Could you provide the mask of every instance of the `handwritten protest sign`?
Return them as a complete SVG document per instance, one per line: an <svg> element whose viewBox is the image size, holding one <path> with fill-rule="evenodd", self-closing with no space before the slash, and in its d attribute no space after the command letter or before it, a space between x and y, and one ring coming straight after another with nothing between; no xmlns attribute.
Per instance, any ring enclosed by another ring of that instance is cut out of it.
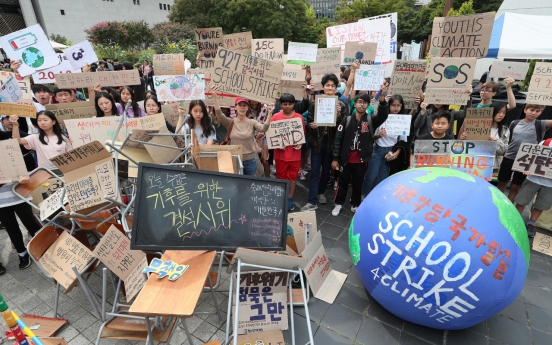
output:
<svg viewBox="0 0 552 345"><path fill-rule="evenodd" d="M215 59L218 49L223 46L224 42L224 35L221 27L215 27L213 28L198 28L194 29L194 31L198 49L201 56L199 67L202 68L213 68Z"/></svg>
<svg viewBox="0 0 552 345"><path fill-rule="evenodd" d="M255 271L240 274L239 303L238 334L246 334L260 331L281 330L285 330L288 328L287 309L287 291L288 277L287 273L271 271Z"/></svg>
<svg viewBox="0 0 552 345"><path fill-rule="evenodd" d="M8 139L0 141L0 184L12 182L19 182L19 177L29 177L20 147L17 139Z"/></svg>
<svg viewBox="0 0 552 345"><path fill-rule="evenodd" d="M174 127L177 125L179 114L178 112L180 104L178 103L169 103L167 104L163 104L161 107L162 114L163 114L165 119L168 123Z"/></svg>
<svg viewBox="0 0 552 345"><path fill-rule="evenodd" d="M280 121L275 121L271 122L269 128L266 133L267 141L269 149L277 149L303 144L305 143L305 136L303 122L301 119L295 118L297 119L292 119Z"/></svg>
<svg viewBox="0 0 552 345"><path fill-rule="evenodd" d="M91 64L98 61L98 58L95 53L93 48L88 40L85 40L70 47L65 49L64 54L68 61L71 65L73 70L78 70L86 65Z"/></svg>
<svg viewBox="0 0 552 345"><path fill-rule="evenodd" d="M311 82L314 83L316 89L322 89L321 81L323 76L328 73L332 73L339 77L340 73L340 69L341 53L339 48L323 48L318 50L317 57L317 61L310 66L311 72Z"/></svg>
<svg viewBox="0 0 552 345"><path fill-rule="evenodd" d="M472 80L475 69L476 59L466 58L433 58L431 64L428 77L425 101L432 104L466 104L469 99L469 94L466 93L466 87L470 85Z"/></svg>
<svg viewBox="0 0 552 345"><path fill-rule="evenodd" d="M252 49L251 54L255 57L275 62L283 62L284 46L284 38L271 38L269 39L252 39Z"/></svg>
<svg viewBox="0 0 552 345"><path fill-rule="evenodd" d="M304 94L303 81L283 80L283 78L280 82L278 95L280 96L283 94L288 93L294 96L296 100L296 101L304 99L303 98Z"/></svg>
<svg viewBox="0 0 552 345"><path fill-rule="evenodd" d="M114 86L141 85L141 83L138 70L124 70L120 71L98 72L93 72L73 74L55 74L55 79L59 88L79 88L92 86L96 84Z"/></svg>
<svg viewBox="0 0 552 345"><path fill-rule="evenodd" d="M22 76L32 75L38 70L43 70L55 66L59 63L57 56L42 28L40 24L36 24L14 32L7 35L0 37L0 45L8 56L13 61L20 61L21 65L17 72Z"/></svg>
<svg viewBox="0 0 552 345"><path fill-rule="evenodd" d="M71 266L75 266L79 272L94 258L92 252L75 238L63 230L57 239L47 250L39 260L39 262L44 270L48 273L62 286L66 289L66 293L70 292L77 282L77 278Z"/></svg>
<svg viewBox="0 0 552 345"><path fill-rule="evenodd" d="M337 118L336 119L337 111L336 107L338 100L337 96L316 95L315 100L315 106L314 123L320 126L335 126Z"/></svg>
<svg viewBox="0 0 552 345"><path fill-rule="evenodd" d="M364 24L366 29L365 34L365 42L377 43L377 51L375 61L377 63L387 64L392 62L390 51L391 31L391 18L388 16L382 16L380 17L373 17L368 20L363 20L358 22Z"/></svg>
<svg viewBox="0 0 552 345"><path fill-rule="evenodd" d="M273 331L255 332L238 336L238 345L280 345L285 344L283 335L281 330L274 330Z"/></svg>
<svg viewBox="0 0 552 345"><path fill-rule="evenodd" d="M487 179L492 179L493 165L496 152L497 142L488 140L480 141L474 141L468 140L464 141L458 140L416 140L414 151L414 167L447 167L476 176Z"/></svg>
<svg viewBox="0 0 552 345"><path fill-rule="evenodd" d="M19 86L15 76L10 76L2 85L0 88L0 102L8 102L17 104L19 102L23 99L23 93Z"/></svg>
<svg viewBox="0 0 552 345"><path fill-rule="evenodd" d="M60 210L62 206L68 203L67 197L63 196L65 188L61 188L49 196L39 204L40 212L40 218L43 222L45 220L55 213Z"/></svg>
<svg viewBox="0 0 552 345"><path fill-rule="evenodd" d="M32 77L35 84L39 84L56 83L55 74L72 73L81 73L81 69L74 69L64 54L59 54L58 52L57 56L59 61L59 64L53 67L33 73Z"/></svg>
<svg viewBox="0 0 552 345"><path fill-rule="evenodd" d="M379 90L383 82L385 74L385 65L362 65L355 71L354 90Z"/></svg>
<svg viewBox="0 0 552 345"><path fill-rule="evenodd" d="M5 71L0 71L0 86L2 86L13 76L17 82L20 89L22 93L22 100L21 98L17 104L34 106L33 99L32 101L33 96L31 88L30 78L28 76L24 77L16 73L9 72Z"/></svg>
<svg viewBox="0 0 552 345"><path fill-rule="evenodd" d="M17 104L9 103L0 103L0 113L3 114L13 114L24 117L36 118L36 107L34 106Z"/></svg>
<svg viewBox="0 0 552 345"><path fill-rule="evenodd" d="M322 241L322 234L318 233L302 253L303 257L308 259L309 261L307 265L303 270L315 297L322 300L327 303L332 304L335 300L342 286L347 278L346 274L331 269L331 264L324 248Z"/></svg>
<svg viewBox="0 0 552 345"><path fill-rule="evenodd" d="M346 42L344 52L344 56L343 60L344 64L350 65L357 60L359 61L361 65L373 65L375 61L378 46L377 43L368 43L350 42Z"/></svg>
<svg viewBox="0 0 552 345"><path fill-rule="evenodd" d="M490 12L463 16L437 17L434 19L429 52L432 57L459 58L481 58L487 56L489 44L494 23L495 13Z"/></svg>
<svg viewBox="0 0 552 345"><path fill-rule="evenodd" d="M185 74L185 68L184 63L185 59L184 54L155 54L153 57L153 66L155 69L155 75L159 76L164 75L181 75Z"/></svg>
<svg viewBox="0 0 552 345"><path fill-rule="evenodd" d="M545 254L549 256L552 256L552 247L551 245L552 241L552 237L541 233L537 232L534 238L532 248L535 251Z"/></svg>
<svg viewBox="0 0 552 345"><path fill-rule="evenodd" d="M243 32L226 35L224 35L224 48L246 54L251 54L252 44L252 35L251 30L247 32Z"/></svg>
<svg viewBox="0 0 552 345"><path fill-rule="evenodd" d="M284 64L283 69L282 76L281 80L289 80L302 82L305 81L306 71L302 66L293 64Z"/></svg>
<svg viewBox="0 0 552 345"><path fill-rule="evenodd" d="M552 178L552 148L547 146L538 145L534 144L522 143L516 155L512 169L513 171L526 172L532 175L548 178Z"/></svg>
<svg viewBox="0 0 552 345"><path fill-rule="evenodd" d="M56 119L60 125L62 129L66 128L65 124L65 120L91 118L97 115L94 103L93 101L89 101L85 102L79 102L65 103L51 104L45 106L46 110L52 111L56 117Z"/></svg>
<svg viewBox="0 0 552 345"><path fill-rule="evenodd" d="M195 74L191 75L174 75L154 76L153 78L159 101L167 102L176 101L190 100L205 99L205 86L204 75L200 74Z"/></svg>
<svg viewBox="0 0 552 345"><path fill-rule="evenodd" d="M291 64L306 65L316 62L317 54L318 44L306 43L292 42L288 42L288 48L287 63Z"/></svg>
<svg viewBox="0 0 552 345"><path fill-rule="evenodd" d="M535 65L528 89L526 103L529 104L552 105L552 63L542 62L537 62Z"/></svg>
<svg viewBox="0 0 552 345"><path fill-rule="evenodd" d="M516 80L524 80L527 74L530 64L531 63L522 62L504 61L494 60L491 69L489 73L489 78L505 78L510 77Z"/></svg>
<svg viewBox="0 0 552 345"><path fill-rule="evenodd" d="M283 66L281 63L275 63L263 59L251 57L222 48L219 48L215 63L215 67L211 77L214 84L219 85L220 90L226 93L242 96L262 103L271 104L278 96L279 85L282 76Z"/></svg>
<svg viewBox="0 0 552 345"><path fill-rule="evenodd" d="M467 135L466 140L488 140L491 134L492 119L493 113L493 108L466 108L466 117L463 124L463 130Z"/></svg>
<svg viewBox="0 0 552 345"><path fill-rule="evenodd" d="M404 103L404 107L407 109L413 109L418 106L414 103L415 98L419 96L419 92L425 79L425 74L427 62L423 61L406 61L396 60L394 64L389 90L389 94L399 94L403 97Z"/></svg>
<svg viewBox="0 0 552 345"><path fill-rule="evenodd" d="M141 261L146 260L146 254L142 251L130 249L130 241L125 234L112 225L98 243L93 252L94 256L98 258L102 263L118 277L124 281L127 294L127 299L130 301L140 289L133 289L134 294L129 296L129 293L126 281L131 275L133 271L138 270L142 278L142 287L146 280L139 269Z"/></svg>
<svg viewBox="0 0 552 345"><path fill-rule="evenodd" d="M406 115L400 114L398 115L390 114L387 119L384 126L388 135L401 135L406 136L410 135L410 131L411 121L412 115Z"/></svg>
<svg viewBox="0 0 552 345"><path fill-rule="evenodd" d="M227 92L220 90L217 94L218 102L220 106L226 108L235 106L236 96ZM210 85L212 73L213 69L190 69L186 74L204 74L205 85ZM207 89L205 92L205 96L204 103L209 106L214 106L213 99L213 94ZM189 110L189 105L190 101L185 101L183 107Z"/></svg>
<svg viewBox="0 0 552 345"><path fill-rule="evenodd" d="M344 54L345 46L346 42L355 42L364 43L366 40L366 25L362 22L357 22L346 24L333 26L326 28L326 39L328 48L336 48L336 47L340 49L340 62L342 61Z"/></svg>

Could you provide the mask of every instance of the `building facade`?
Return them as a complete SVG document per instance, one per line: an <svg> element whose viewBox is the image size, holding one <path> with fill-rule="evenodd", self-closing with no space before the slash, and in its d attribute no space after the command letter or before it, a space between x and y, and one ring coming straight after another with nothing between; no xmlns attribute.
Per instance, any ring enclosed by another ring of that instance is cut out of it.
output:
<svg viewBox="0 0 552 345"><path fill-rule="evenodd" d="M63 36L75 43L85 40L86 36L85 30L102 21L123 21L144 20L151 26L157 23L168 21L167 17L175 0L0 0L0 36L39 23L47 35L58 34Z"/></svg>
<svg viewBox="0 0 552 345"><path fill-rule="evenodd" d="M333 21L335 18L335 11L337 6L340 2L340 0L307 0L310 5L312 5L315 11L316 19L323 18L328 18Z"/></svg>

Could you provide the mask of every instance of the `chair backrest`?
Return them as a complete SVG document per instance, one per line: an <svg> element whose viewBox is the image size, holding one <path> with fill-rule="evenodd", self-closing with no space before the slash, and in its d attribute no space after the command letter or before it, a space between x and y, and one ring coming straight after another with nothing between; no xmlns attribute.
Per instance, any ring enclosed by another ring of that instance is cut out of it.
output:
<svg viewBox="0 0 552 345"><path fill-rule="evenodd" d="M28 245L28 251L33 258L38 261L48 249L57 239L64 230L60 228L55 227L48 225L39 231L31 240Z"/></svg>
<svg viewBox="0 0 552 345"><path fill-rule="evenodd" d="M30 174L29 179L26 183L22 184L20 183L15 186L15 191L25 198L29 196L33 190L53 176L46 170L39 169Z"/></svg>

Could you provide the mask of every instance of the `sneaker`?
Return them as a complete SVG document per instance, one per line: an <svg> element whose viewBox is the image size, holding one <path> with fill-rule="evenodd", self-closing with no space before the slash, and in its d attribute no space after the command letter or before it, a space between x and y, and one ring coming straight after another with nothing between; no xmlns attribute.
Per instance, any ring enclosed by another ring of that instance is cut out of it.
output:
<svg viewBox="0 0 552 345"><path fill-rule="evenodd" d="M306 180L306 176L307 172L301 169L299 171L299 179L303 181Z"/></svg>
<svg viewBox="0 0 552 345"><path fill-rule="evenodd" d="M277 174L276 173L276 167L273 165L271 165L270 168L270 173L273 175Z"/></svg>
<svg viewBox="0 0 552 345"><path fill-rule="evenodd" d="M318 202L322 204L326 204L327 200L324 194L320 194L318 197Z"/></svg>
<svg viewBox="0 0 552 345"><path fill-rule="evenodd" d="M534 229L534 224L528 224L526 225L528 236L532 238L535 236L536 232L535 227Z"/></svg>
<svg viewBox="0 0 552 345"><path fill-rule="evenodd" d="M32 262L31 258L30 260L30 256L28 253L24 255L26 256L19 256L20 263L19 266L20 270L23 270L31 266Z"/></svg>
<svg viewBox="0 0 552 345"><path fill-rule="evenodd" d="M318 208L316 204L315 204L308 203L299 210L304 211L309 211L316 210Z"/></svg>
<svg viewBox="0 0 552 345"><path fill-rule="evenodd" d="M336 204L333 210L332 211L332 215L334 216L338 216L342 208L342 205Z"/></svg>
<svg viewBox="0 0 552 345"><path fill-rule="evenodd" d="M358 205L357 207L353 206L351 206L351 212L356 213L356 212L358 208Z"/></svg>
<svg viewBox="0 0 552 345"><path fill-rule="evenodd" d="M309 172L307 171L311 171L311 165L312 164L309 163L305 164L305 165L303 170Z"/></svg>
<svg viewBox="0 0 552 345"><path fill-rule="evenodd" d="M295 209L295 205L294 200L293 198L288 198L288 211L293 211Z"/></svg>

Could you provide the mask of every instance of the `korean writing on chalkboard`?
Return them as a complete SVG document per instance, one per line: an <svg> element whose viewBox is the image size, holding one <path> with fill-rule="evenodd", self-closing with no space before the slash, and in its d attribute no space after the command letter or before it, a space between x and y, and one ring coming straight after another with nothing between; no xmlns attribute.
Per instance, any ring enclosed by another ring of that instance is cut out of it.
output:
<svg viewBox="0 0 552 345"><path fill-rule="evenodd" d="M281 206L277 206L275 197L279 197L284 194L284 190L280 186L267 185L256 183L252 183L250 188L253 194L250 198L255 204L254 209L262 216L279 216L282 214L282 210Z"/></svg>

